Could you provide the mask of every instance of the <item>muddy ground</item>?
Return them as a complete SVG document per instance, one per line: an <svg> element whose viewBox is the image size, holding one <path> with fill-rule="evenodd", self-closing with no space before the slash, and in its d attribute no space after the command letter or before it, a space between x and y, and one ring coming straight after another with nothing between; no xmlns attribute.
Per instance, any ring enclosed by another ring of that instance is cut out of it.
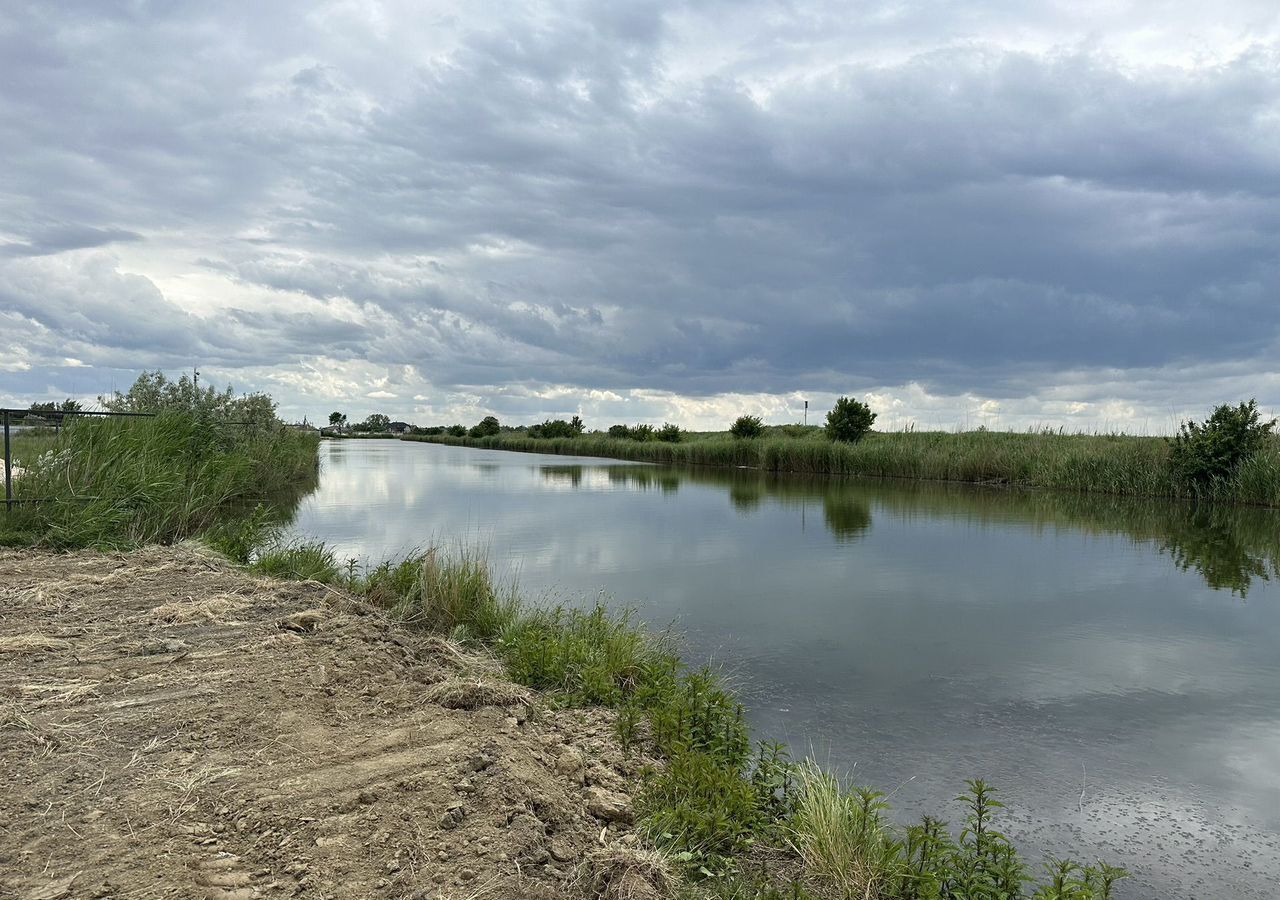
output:
<svg viewBox="0 0 1280 900"><path fill-rule="evenodd" d="M631 827L630 797L639 763L619 752L607 711L559 711L502 679L495 662L434 637L399 628L348 595L322 585L259 579L193 546L121 554L0 551L0 896L29 898L278 897L548 898L606 895L659 896Z"/></svg>

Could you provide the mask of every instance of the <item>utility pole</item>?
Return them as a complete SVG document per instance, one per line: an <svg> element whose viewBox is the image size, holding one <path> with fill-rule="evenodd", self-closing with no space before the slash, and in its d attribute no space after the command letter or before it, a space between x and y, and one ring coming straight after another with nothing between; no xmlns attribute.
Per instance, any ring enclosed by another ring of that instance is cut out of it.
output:
<svg viewBox="0 0 1280 900"><path fill-rule="evenodd" d="M807 412L809 404L808 400L804 400L804 423L807 428Z"/></svg>

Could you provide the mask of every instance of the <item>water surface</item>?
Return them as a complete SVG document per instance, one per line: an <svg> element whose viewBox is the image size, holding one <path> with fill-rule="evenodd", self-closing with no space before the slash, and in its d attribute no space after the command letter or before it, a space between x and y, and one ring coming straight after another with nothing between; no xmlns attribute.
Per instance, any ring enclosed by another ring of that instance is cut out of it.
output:
<svg viewBox="0 0 1280 900"><path fill-rule="evenodd" d="M695 470L390 441L325 441L320 488L298 510L295 533L326 540L343 557L378 561L438 542L483 544L496 568L516 574L526 595L560 602L632 605L652 624L676 623L691 661L716 660L731 671L750 707L757 735L783 741L893 795L900 815L960 815L952 800L968 777L984 777L1003 790L1006 830L1027 848L1122 865L1136 873L1123 897L1275 898L1280 894L1280 535L1275 512L992 490L924 483L772 476L750 471Z"/></svg>

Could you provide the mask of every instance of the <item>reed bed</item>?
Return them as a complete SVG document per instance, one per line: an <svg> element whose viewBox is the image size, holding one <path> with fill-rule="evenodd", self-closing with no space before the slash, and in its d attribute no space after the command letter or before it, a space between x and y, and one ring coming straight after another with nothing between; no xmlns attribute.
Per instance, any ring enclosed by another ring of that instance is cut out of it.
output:
<svg viewBox="0 0 1280 900"><path fill-rule="evenodd" d="M1169 443L1165 438L1107 434L1065 434L1053 432L876 432L856 444L835 443L812 431L807 436L790 436L773 428L757 439L736 439L726 433L694 433L681 443L644 442L593 434L573 438L535 439L514 432L486 438L417 435L404 438L450 445L527 452L625 459L659 464L751 468L771 472L900 478L1031 487L1060 491L1148 497L1197 498L1264 506L1280 506L1280 440L1271 437L1263 451L1245 462L1233 480L1197 490L1181 481L1169 466Z"/></svg>
<svg viewBox="0 0 1280 900"><path fill-rule="evenodd" d="M68 423L52 442L46 437L16 444L15 463L26 471L13 483L18 504L0 515L0 544L68 549L82 547L121 548L150 543L170 543L206 531L232 515L294 497L315 483L318 473L318 438L277 426L232 426L178 412L166 412L154 418L77 420Z"/></svg>

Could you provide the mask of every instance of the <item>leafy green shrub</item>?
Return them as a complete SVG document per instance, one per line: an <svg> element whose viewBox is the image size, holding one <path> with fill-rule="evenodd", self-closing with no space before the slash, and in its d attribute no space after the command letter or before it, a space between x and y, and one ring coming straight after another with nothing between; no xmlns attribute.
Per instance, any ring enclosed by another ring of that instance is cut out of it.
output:
<svg viewBox="0 0 1280 900"><path fill-rule="evenodd" d="M607 434L608 437L622 439L626 439L631 437L631 432L629 427L624 424L616 424L609 427Z"/></svg>
<svg viewBox="0 0 1280 900"><path fill-rule="evenodd" d="M479 438L497 435L500 431L500 424L498 419L491 415L485 417L476 425L470 429L469 436L473 438Z"/></svg>
<svg viewBox="0 0 1280 900"><path fill-rule="evenodd" d="M468 431L466 427L460 424L455 424L448 427L447 432L450 435L456 437L465 437Z"/></svg>
<svg viewBox="0 0 1280 900"><path fill-rule="evenodd" d="M574 438L582 433L584 426L580 418L575 415L571 421L566 421L562 419L552 420L546 420L542 423L530 427L527 432L528 437L542 439L565 438Z"/></svg>
<svg viewBox="0 0 1280 900"><path fill-rule="evenodd" d="M763 424L760 417L748 415L742 415L735 420L729 430L734 437L745 439L759 437L763 432Z"/></svg>
<svg viewBox="0 0 1280 900"><path fill-rule="evenodd" d="M664 423L663 427L657 431L656 435L658 440L669 443L679 443L683 437L683 431L676 425L669 423Z"/></svg>
<svg viewBox="0 0 1280 900"><path fill-rule="evenodd" d="M1171 440L1169 460L1175 474L1184 482L1197 488L1232 479L1241 465L1263 448L1276 423L1275 419L1261 422L1255 399L1235 407L1225 404L1217 406L1211 415L1203 424L1190 420L1182 424L1179 434Z"/></svg>
<svg viewBox="0 0 1280 900"><path fill-rule="evenodd" d="M825 433L831 440L852 443L859 441L869 432L873 423L877 416L868 406L856 400L841 396L826 417Z"/></svg>
<svg viewBox="0 0 1280 900"><path fill-rule="evenodd" d="M647 442L654 439L656 432L653 426L646 423L634 425L630 430L630 437L634 440L641 442Z"/></svg>

